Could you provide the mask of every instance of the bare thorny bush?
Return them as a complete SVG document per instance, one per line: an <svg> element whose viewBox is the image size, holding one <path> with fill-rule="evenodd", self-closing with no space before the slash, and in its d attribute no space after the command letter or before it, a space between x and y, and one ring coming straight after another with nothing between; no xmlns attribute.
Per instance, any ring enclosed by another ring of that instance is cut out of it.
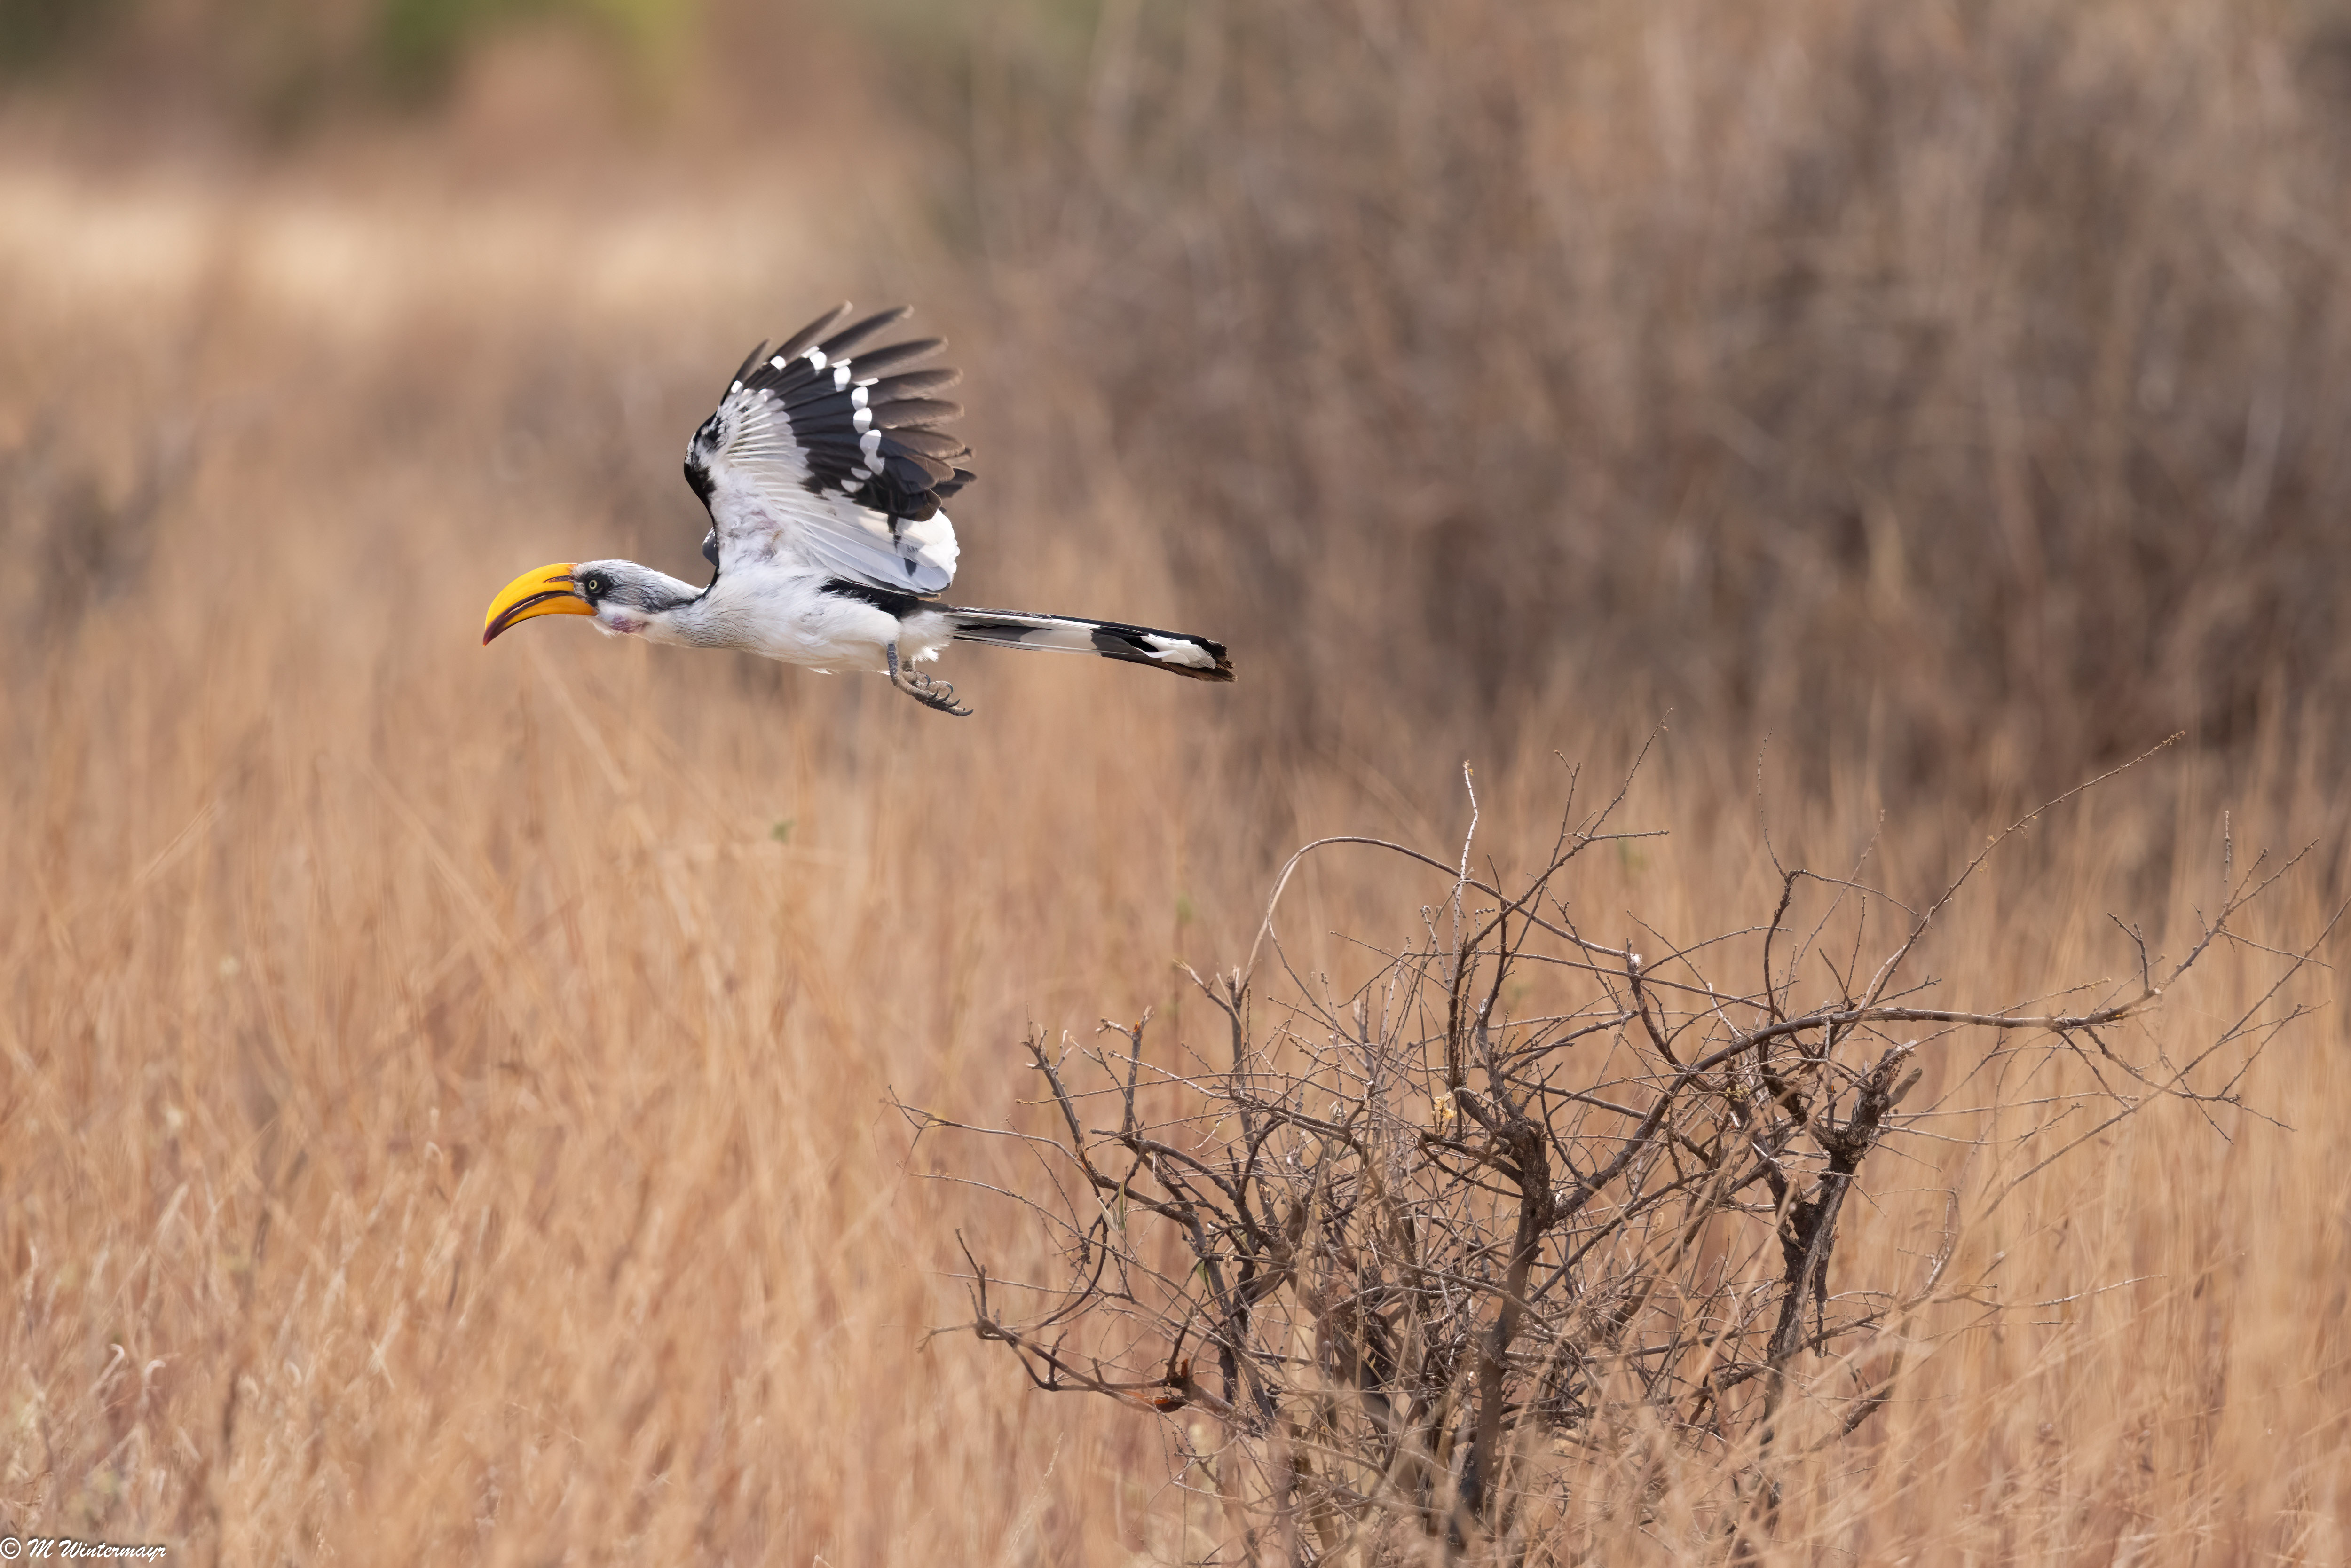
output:
<svg viewBox="0 0 2351 1568"><path fill-rule="evenodd" d="M1594 940L1572 896L1580 864L1650 835L1615 828L1625 792L1578 819L1572 776L1566 815L1531 874L1476 873L1476 817L1453 864L1370 837L1318 840L1285 866L1248 964L1196 983L1228 1025L1228 1056L1213 1061L1179 1043L1174 1066L1148 1060L1146 1024L1103 1026L1106 1048L1027 1040L1051 1130L995 1132L1034 1153L1044 1180L1013 1196L1047 1228L1069 1271L1058 1283L1011 1281L966 1252L976 1334L1008 1348L1040 1390L1089 1392L1166 1416L1186 1477L1224 1531L1216 1561L1540 1560L1603 1519L1682 1531L1737 1557L1771 1539L1785 1463L1851 1437L1888 1399L1939 1306L1999 1312L1983 1288L1948 1277L1960 1231L2065 1152L2159 1101L2231 1107L2261 1048L2305 1010L2280 994L2312 955L2261 946L2234 924L2302 858L2239 873L2224 840L2222 901L2175 961L2126 925L2130 978L1981 1011L1931 1006L1919 949L1990 855L2055 800L1994 837L1930 904L1913 910L1859 879L1779 864L1778 903L1761 922L1696 939ZM1367 846L1445 873L1450 893L1419 913L1417 936L1351 991L1292 967L1273 926L1283 889L1303 860L1342 845ZM2253 1004L2179 1054L2135 1026L2169 988L2224 944L2256 953L2275 970ZM1934 1242L1863 1260L1877 1276L1830 1286L1842 1221L1859 1200L1885 1206L1886 1172L1900 1169ZM1990 1155L1999 1174L1962 1197L1949 1145ZM980 1132L908 1107L918 1129Z"/></svg>

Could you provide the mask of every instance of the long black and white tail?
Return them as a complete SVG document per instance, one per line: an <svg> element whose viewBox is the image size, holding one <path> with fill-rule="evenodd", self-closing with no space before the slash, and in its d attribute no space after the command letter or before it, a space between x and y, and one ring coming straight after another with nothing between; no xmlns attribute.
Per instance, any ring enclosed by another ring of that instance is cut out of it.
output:
<svg viewBox="0 0 2351 1568"><path fill-rule="evenodd" d="M955 639L1016 648L1086 653L1153 666L1195 679L1228 683L1235 678L1223 644L1196 635L1082 618L956 608L944 611L953 620Z"/></svg>

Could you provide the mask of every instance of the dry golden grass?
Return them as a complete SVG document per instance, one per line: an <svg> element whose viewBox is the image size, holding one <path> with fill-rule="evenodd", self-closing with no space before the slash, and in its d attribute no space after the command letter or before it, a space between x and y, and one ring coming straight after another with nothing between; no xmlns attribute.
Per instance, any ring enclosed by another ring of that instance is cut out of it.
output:
<svg viewBox="0 0 2351 1568"><path fill-rule="evenodd" d="M1031 1092L1018 1040L1147 1007L1179 1032L1207 1029L1170 973L1238 960L1282 855L1315 832L1376 831L1443 852L1458 838L1459 758L1359 692L1343 734L1286 745L1294 674L1243 641L1209 600L1186 600L1106 454L1080 484L1050 474L1090 392L1060 383L1011 406L1020 346L938 274L918 230L859 192L707 167L690 200L668 182L687 153L559 187L409 177L443 142L330 147L273 173L100 174L68 157L0 167L0 1524L225 1563L421 1560L928 1563L1196 1560L1210 1521L1170 1485L1155 1417L1030 1393L1008 1364L961 1337L925 1342L960 1319L958 1226L1002 1264L1046 1260L1002 1205L920 1179L889 1093L995 1121ZM2272 1051L2249 1090L2293 1128L2161 1110L2069 1156L1967 1233L1954 1271L2019 1302L2074 1299L1936 1340L1886 1415L1791 1488L1786 1561L2337 1561L2351 1553L2351 1113L2340 1012L2329 1006ZM528 628L484 651L481 606L521 566L592 550L686 569L699 537L674 456L742 344L842 288L809 212L853 213L871 295L925 279L961 339L984 483L958 510L971 602L1034 602L1235 632L1229 693L1076 662L957 655L977 717L952 723L877 684ZM2272 725L2257 745L2153 762L1996 862L1932 957L1977 1002L2122 973L2109 909L2177 946L2218 879L2220 813L2262 846L2318 841L2312 873L2289 885L2267 929L2309 939L2346 878L2342 810L2310 761L2340 740ZM1768 915L1748 738L1694 725L1668 737L1628 806L1671 836L1571 892L1583 905L1687 934ZM1601 695L1527 696L1470 759L1487 781L1489 842L1540 837L1558 799L1556 747L1607 773L1657 716ZM1303 876L1284 921L1302 960L1403 929L1437 890L1379 861L1332 860ZM1774 837L1782 852L1848 860L1879 829L1875 759L1842 753L1774 785ZM1879 864L1896 893L1938 883L1991 817L1906 806L1883 824ZM2263 955L2225 952L2158 1027L2184 1040L2251 997ZM1562 1542L1670 1561L1677 1482L1659 1478L1654 1516L1579 1519ZM1857 1215L1847 1248L1856 1271L1919 1239Z"/></svg>

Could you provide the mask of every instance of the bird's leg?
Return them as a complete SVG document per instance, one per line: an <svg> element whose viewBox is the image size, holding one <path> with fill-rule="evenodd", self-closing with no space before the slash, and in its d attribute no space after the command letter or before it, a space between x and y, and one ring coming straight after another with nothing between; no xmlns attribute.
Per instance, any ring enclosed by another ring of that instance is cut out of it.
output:
<svg viewBox="0 0 2351 1568"><path fill-rule="evenodd" d="M895 642L885 646L888 674L893 685L927 707L956 716L969 716L974 710L955 701L953 685L905 669L902 665Z"/></svg>

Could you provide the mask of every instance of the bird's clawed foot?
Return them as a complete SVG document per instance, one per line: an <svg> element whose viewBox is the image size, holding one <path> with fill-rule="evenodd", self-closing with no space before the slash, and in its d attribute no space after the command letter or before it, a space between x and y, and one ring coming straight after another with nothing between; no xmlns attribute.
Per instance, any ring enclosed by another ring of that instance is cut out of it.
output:
<svg viewBox="0 0 2351 1568"><path fill-rule="evenodd" d="M975 710L955 700L953 684L936 681L925 674L908 674L900 681L900 688L925 706L955 716L971 716Z"/></svg>
<svg viewBox="0 0 2351 1568"><path fill-rule="evenodd" d="M971 716L973 710L955 701L953 684L936 681L926 675L908 671L901 664L896 647L893 643L886 648L888 673L892 684L926 707L956 716Z"/></svg>

